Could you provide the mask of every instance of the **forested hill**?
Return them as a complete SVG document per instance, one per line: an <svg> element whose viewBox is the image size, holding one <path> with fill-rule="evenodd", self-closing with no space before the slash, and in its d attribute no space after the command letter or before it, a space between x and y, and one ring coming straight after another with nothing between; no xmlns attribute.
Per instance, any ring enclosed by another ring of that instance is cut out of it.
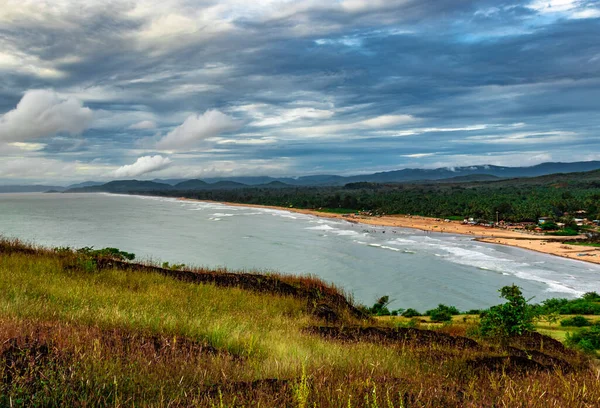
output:
<svg viewBox="0 0 600 408"><path fill-rule="evenodd" d="M466 166L458 167L444 167L433 169L421 169L409 168L398 170L350 176L328 175L316 175L293 178L251 177L205 178L204 182L211 183L227 180L249 185L266 185L275 181L294 186L342 186L349 183L360 182L389 183L412 182L420 182L434 180L444 180L458 178L457 182L462 178L468 179L472 177L481 179L531 177L560 173L582 172L600 169L600 161L571 162L570 163L552 162L542 163L534 166L522 167L514 167L487 165ZM160 182L168 182L168 180L154 180Z"/></svg>
<svg viewBox="0 0 600 408"><path fill-rule="evenodd" d="M522 177L535 177L559 173L585 172L600 169L600 161L588 161L586 162L560 163L545 163L528 167L508 167L488 165L457 167L446 167L434 169L406 169L384 172L351 176L327 175L316 175L293 178L287 177L279 178L266 176L262 177L245 176L237 177L193 179L156 179L151 181L123 180L114 181L104 184L96 182L87 182L66 187L67 192L117 192L128 191L133 192L149 190L208 190L244 188L250 186L269 188L280 188L288 186L336 186L340 187L350 183L364 182L375 183L420 183L439 182L450 183L482 181L489 181Z"/></svg>
<svg viewBox="0 0 600 408"><path fill-rule="evenodd" d="M499 218L508 221L535 221L542 216L561 217L566 213L573 214L584 211L588 219L600 219L600 169L589 172L550 175L538 177L491 181L430 183L426 184L407 183L403 184L389 184L361 182L348 184L344 186L316 187L281 186L274 188L259 186L228 189L214 189L184 190L172 189L144 192L148 194L209 200L299 208L368 211L383 214L414 214L438 217L459 216L495 220L497 210Z"/></svg>

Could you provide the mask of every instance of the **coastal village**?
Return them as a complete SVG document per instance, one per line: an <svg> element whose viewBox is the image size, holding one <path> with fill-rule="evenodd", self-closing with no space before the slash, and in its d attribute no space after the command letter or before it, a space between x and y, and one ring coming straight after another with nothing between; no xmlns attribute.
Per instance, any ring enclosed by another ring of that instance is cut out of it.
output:
<svg viewBox="0 0 600 408"><path fill-rule="evenodd" d="M596 263L600 263L600 220L595 219L589 220L585 210L578 210L573 215L566 213L557 218L547 217L540 217L537 222L509 222L499 219L495 221L485 220L466 217L461 220L446 218L434 218L415 215L397 215L375 214L371 212L359 212L339 215L310 212L317 215L335 218L341 218L351 222L358 222L373 225L418 229L424 231L469 235L473 236L475 240L482 242L512 246L567 258Z"/></svg>

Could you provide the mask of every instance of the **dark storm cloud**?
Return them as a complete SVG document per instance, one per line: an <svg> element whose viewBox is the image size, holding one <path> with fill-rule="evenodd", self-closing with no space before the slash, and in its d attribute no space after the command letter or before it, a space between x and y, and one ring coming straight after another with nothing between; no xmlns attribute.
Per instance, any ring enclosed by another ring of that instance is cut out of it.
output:
<svg viewBox="0 0 600 408"><path fill-rule="evenodd" d="M590 159L599 155L597 128L600 94L600 18L594 17L595 2L573 4L570 8L551 12L536 3L477 1L399 1L291 2L282 7L223 2L92 1L85 5L62 0L56 10L21 7L19 16L0 23L0 44L9 57L0 58L0 115L15 109L23 94L30 89L49 89L79 100L94 112L94 123L81 135L50 135L37 141L45 145L40 154L51 160L104 163L97 170L99 176L115 172L115 167L131 164L141 156L177 154L164 174L176 175L178 168L208 167L222 160L236 160L247 174L250 164L265 160L284 165L268 171L290 174L391 169L407 165L424 166L492 163L519 164L524 158L563 159L566 149L585 145ZM215 109L241 126L203 134L198 140L186 136L186 151L161 151L159 141L174 132L180 136L185 120ZM156 128L134 128L140 122L156 123Z"/></svg>

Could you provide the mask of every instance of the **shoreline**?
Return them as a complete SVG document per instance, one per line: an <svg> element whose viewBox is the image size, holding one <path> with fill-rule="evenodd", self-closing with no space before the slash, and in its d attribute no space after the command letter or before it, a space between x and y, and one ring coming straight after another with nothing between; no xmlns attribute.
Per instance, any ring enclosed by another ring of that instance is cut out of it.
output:
<svg viewBox="0 0 600 408"><path fill-rule="evenodd" d="M446 221L438 219L418 216L396 215L374 216L355 215L345 216L341 214L323 212L315 210L282 207L265 205L236 203L217 201L191 199L179 196L178 200L217 203L230 206L269 209L315 216L321 218L336 219L348 222L375 226L405 228L417 229L422 231L472 236L475 241L491 244L509 246L583 262L600 265L600 247L590 247L566 245L561 242L577 237L552 237L525 233L512 230L500 230L495 228L467 225L457 221Z"/></svg>

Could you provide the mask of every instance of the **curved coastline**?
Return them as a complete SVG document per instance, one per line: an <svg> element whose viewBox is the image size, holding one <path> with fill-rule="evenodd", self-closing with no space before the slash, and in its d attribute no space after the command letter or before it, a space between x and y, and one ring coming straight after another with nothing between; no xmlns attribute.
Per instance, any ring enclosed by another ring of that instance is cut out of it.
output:
<svg viewBox="0 0 600 408"><path fill-rule="evenodd" d="M511 246L536 252L589 263L600 264L600 248L590 247L576 247L562 244L564 240L574 237L553 237L529 234L512 230L505 230L479 226L465 225L456 221L446 221L427 217L403 215L370 216L360 215L345 216L341 214L329 213L313 210L253 204L247 204L205 200L198 200L181 197L177 200L186 201L212 202L231 206L270 209L315 216L322 218L336 219L361 224L386 227L408 228L431 232L456 234L472 236L475 241L498 245Z"/></svg>

